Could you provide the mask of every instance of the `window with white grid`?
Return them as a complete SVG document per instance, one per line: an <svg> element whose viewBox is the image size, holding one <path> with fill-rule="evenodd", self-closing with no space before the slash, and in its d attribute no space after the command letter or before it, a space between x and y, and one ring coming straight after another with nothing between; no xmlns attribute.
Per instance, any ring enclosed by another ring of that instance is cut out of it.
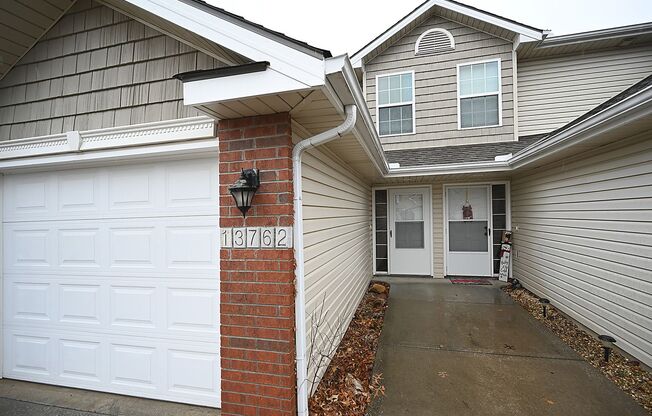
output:
<svg viewBox="0 0 652 416"><path fill-rule="evenodd" d="M471 128L501 126L501 96L500 73L500 59L475 63L458 65L458 120L460 129Z"/></svg>
<svg viewBox="0 0 652 416"><path fill-rule="evenodd" d="M383 75L377 77L377 86L376 90L377 94L378 110L377 114L378 132L380 136L411 134L415 132L414 109L414 72L406 72L397 74Z"/></svg>

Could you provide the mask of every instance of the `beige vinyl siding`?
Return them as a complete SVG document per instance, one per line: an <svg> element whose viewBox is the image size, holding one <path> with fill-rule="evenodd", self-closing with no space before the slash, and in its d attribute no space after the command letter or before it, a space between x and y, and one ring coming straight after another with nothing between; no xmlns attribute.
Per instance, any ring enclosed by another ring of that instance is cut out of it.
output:
<svg viewBox="0 0 652 416"><path fill-rule="evenodd" d="M632 139L577 157L560 161L531 172L525 172L514 177L512 183L512 225L519 228L514 233L514 275L529 289L538 295L549 298L552 304L595 332L609 334L617 338L617 345L648 365L652 365L652 143L649 137L636 140Z"/></svg>
<svg viewBox="0 0 652 416"><path fill-rule="evenodd" d="M376 76L381 75L414 70L415 74L416 124L416 134L380 137L385 150L391 150L420 147L429 147L493 142L514 140L512 46L511 42L437 16L432 16L421 25L412 31L365 65L366 98L372 115L376 119ZM501 63L502 108L502 127L492 127L462 130L458 130L457 87L457 65L492 59L500 57ZM433 28L442 28L450 31L455 40L455 51L433 55L415 56L414 49L418 37L424 32Z"/></svg>
<svg viewBox="0 0 652 416"><path fill-rule="evenodd" d="M303 157L303 190L304 240L307 331L308 351L324 351L334 332L343 335L372 276L371 189L369 184L364 183L335 156L323 147L308 151ZM321 315L326 319L319 332L318 342L312 345L312 317L318 320ZM313 380L317 367L314 363L309 365L309 380ZM323 362L319 377L328 363Z"/></svg>
<svg viewBox="0 0 652 416"><path fill-rule="evenodd" d="M623 48L579 55L519 61L517 70L518 78L518 112L520 136L550 132L564 125L641 80L652 74L652 46L638 48L624 49Z"/></svg>
<svg viewBox="0 0 652 416"><path fill-rule="evenodd" d="M183 107L181 82L170 77L180 72L218 67L219 63L212 58L96 2L82 1L69 10L0 82L0 140L61 133L72 130L85 130L180 118L199 114L195 109Z"/></svg>

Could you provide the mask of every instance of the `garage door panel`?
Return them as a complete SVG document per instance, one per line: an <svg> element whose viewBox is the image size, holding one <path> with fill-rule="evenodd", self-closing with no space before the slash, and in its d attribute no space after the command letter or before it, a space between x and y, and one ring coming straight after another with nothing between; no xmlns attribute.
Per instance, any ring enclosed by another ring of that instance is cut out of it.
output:
<svg viewBox="0 0 652 416"><path fill-rule="evenodd" d="M211 343L187 342L162 342L158 339L117 336L99 336L82 332L50 330L45 331L5 328L5 338L9 340L5 357L5 376L11 378L90 389L212 406L219 406L220 384L219 354Z"/></svg>
<svg viewBox="0 0 652 416"><path fill-rule="evenodd" d="M219 351L219 283L218 174L215 159L185 161L114 166L56 172L9 175L4 180L3 255L4 377L219 407L220 386Z"/></svg>
<svg viewBox="0 0 652 416"><path fill-rule="evenodd" d="M214 159L202 159L179 162L118 166L90 169L79 169L61 172L22 174L9 174L4 177L4 222L86 219L169 216L176 215L218 215L218 167Z"/></svg>
<svg viewBox="0 0 652 416"><path fill-rule="evenodd" d="M4 324L10 326L84 331L104 335L109 335L117 332L137 337L146 336L178 340L219 342L219 283L198 279L191 279L181 282L177 279L142 278L138 279L114 277L105 279L89 276L74 277L55 275L29 277L21 275L6 275L5 287L8 294L4 306Z"/></svg>
<svg viewBox="0 0 652 416"><path fill-rule="evenodd" d="M188 275L204 274L211 278L217 277L214 273L219 263L219 235L217 218L204 216L108 220L24 222L4 224L5 248L5 271L10 272L28 272L39 273L45 270L49 272L80 272L85 273L130 272L155 276L173 273Z"/></svg>

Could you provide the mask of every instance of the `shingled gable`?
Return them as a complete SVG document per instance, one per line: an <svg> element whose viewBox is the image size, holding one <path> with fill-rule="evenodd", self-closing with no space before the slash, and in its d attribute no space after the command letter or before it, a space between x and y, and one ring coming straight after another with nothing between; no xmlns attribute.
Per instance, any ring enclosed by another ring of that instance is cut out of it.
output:
<svg viewBox="0 0 652 416"><path fill-rule="evenodd" d="M397 40L420 24L435 11L441 13L442 17L461 22L469 26L476 27L496 36L510 39L517 42L539 40L544 39L548 32L465 4L450 0L427 0L352 55L351 60L354 67L359 68L366 61L372 59L383 51Z"/></svg>

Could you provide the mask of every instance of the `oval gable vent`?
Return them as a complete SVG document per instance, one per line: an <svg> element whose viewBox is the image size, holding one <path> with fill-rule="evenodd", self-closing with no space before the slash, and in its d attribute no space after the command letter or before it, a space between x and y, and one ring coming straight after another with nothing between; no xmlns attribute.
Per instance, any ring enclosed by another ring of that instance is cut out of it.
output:
<svg viewBox="0 0 652 416"><path fill-rule="evenodd" d="M451 33L444 29L436 28L425 31L418 39L415 46L415 54L418 55L433 54L451 51L455 49L454 39Z"/></svg>

